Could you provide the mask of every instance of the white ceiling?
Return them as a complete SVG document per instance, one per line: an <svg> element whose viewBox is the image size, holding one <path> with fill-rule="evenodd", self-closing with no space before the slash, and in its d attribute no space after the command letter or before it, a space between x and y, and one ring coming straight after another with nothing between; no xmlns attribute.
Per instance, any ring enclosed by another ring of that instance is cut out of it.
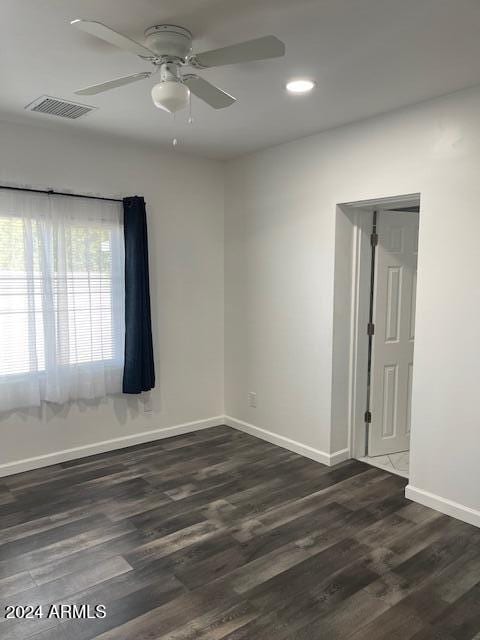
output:
<svg viewBox="0 0 480 640"><path fill-rule="evenodd" d="M163 145L178 137L178 149L212 157L226 158L283 142L480 83L480 0L2 0L2 18L0 26L0 118L91 130ZM202 71L204 77L236 96L238 103L218 112L194 99L194 125L187 125L184 113L175 118L154 108L149 91L155 80L147 80L101 95L77 99L74 89L151 68L141 60L74 29L68 22L78 17L100 21L141 42L145 28L162 22L183 25L194 33L196 51L222 46L272 33L286 42L287 53L285 58ZM24 106L44 94L94 105L100 108L76 122L24 111ZM309 96L287 96L284 82L299 75L315 78L318 88Z"/></svg>

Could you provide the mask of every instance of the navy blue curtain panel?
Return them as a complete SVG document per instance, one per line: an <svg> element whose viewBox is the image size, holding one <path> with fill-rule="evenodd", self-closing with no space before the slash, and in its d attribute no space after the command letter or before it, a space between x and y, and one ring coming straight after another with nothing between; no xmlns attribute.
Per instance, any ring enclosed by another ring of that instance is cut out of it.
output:
<svg viewBox="0 0 480 640"><path fill-rule="evenodd" d="M147 227L145 203L143 198L138 196L123 198L124 222L125 259L125 357L123 381L123 392L129 394L136 394L152 389L155 385L155 377L152 336L149 280Z"/></svg>

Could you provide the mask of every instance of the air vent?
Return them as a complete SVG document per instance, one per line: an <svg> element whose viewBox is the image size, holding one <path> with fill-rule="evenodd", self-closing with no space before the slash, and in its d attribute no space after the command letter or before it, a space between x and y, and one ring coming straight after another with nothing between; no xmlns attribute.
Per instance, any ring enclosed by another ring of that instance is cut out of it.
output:
<svg viewBox="0 0 480 640"><path fill-rule="evenodd" d="M97 107L76 103L66 101L61 99L48 96L42 96L25 107L27 110L70 119L77 119L96 109Z"/></svg>

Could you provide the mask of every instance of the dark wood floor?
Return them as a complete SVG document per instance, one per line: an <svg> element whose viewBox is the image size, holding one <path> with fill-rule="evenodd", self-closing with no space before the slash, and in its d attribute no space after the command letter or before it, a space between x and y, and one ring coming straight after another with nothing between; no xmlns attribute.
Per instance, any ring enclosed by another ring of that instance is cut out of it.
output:
<svg viewBox="0 0 480 640"><path fill-rule="evenodd" d="M405 500L405 480L352 460L331 469L229 428L221 427L0 479L0 598L2 605L0 639L71 640L172 640L191 639L214 640L378 640L463 640L480 638L480 530ZM97 620L3 620L5 605L44 605L44 611L53 603L105 604L107 616Z"/></svg>

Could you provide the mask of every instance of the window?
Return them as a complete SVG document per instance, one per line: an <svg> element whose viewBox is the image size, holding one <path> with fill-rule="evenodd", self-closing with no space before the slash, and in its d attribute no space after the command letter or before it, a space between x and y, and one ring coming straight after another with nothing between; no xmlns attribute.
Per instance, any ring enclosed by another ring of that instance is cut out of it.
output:
<svg viewBox="0 0 480 640"><path fill-rule="evenodd" d="M42 401L65 402L71 399L93 398L121 391L124 351L124 272L123 215L121 203L0 189L0 410L39 405Z"/></svg>

